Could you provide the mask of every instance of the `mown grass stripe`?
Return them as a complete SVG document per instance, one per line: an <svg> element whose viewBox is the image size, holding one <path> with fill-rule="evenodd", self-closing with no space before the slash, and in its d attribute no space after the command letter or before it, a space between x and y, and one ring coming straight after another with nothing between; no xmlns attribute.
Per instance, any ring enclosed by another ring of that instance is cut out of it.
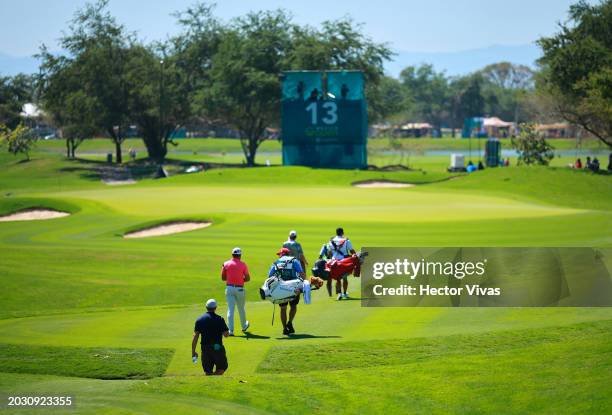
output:
<svg viewBox="0 0 612 415"><path fill-rule="evenodd" d="M165 371L175 351L167 348L97 348L75 347L56 347L41 345L26 345L0 344L0 372L39 374L50 374L64 376L103 379L146 379L161 376Z"/></svg>
<svg viewBox="0 0 612 415"><path fill-rule="evenodd" d="M577 339L600 337L612 343L612 320L599 321L559 327L503 331L472 335L456 335L421 338L388 340L361 342L344 342L324 343L313 345L294 345L272 347L258 366L257 371L263 373L286 373L287 367L296 372L361 368L376 366L391 366L450 357L455 355L490 354L551 343L569 343Z"/></svg>

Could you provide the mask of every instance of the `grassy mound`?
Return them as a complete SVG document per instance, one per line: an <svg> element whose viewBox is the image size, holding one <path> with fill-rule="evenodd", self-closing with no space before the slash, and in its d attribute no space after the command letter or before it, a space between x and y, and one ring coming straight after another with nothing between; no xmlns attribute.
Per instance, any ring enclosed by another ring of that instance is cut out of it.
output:
<svg viewBox="0 0 612 415"><path fill-rule="evenodd" d="M0 372L40 374L50 374L62 376L104 379L145 379L160 376L164 373L174 353L173 349L161 348L144 348L140 349L120 348L52 347L48 346L0 344Z"/></svg>
<svg viewBox="0 0 612 415"><path fill-rule="evenodd" d="M596 174L587 170L577 170L566 168L533 167L488 169L465 176L458 180L450 180L436 185L436 190L450 190L480 194L495 194L514 199L530 200L551 205L590 209L612 210L612 205L610 197L612 193L612 175L605 173Z"/></svg>

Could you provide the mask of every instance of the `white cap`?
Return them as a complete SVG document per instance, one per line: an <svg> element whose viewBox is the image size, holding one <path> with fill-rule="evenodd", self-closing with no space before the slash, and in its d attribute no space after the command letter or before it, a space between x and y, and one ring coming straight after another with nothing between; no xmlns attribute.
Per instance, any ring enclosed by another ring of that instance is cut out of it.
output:
<svg viewBox="0 0 612 415"><path fill-rule="evenodd" d="M291 230L289 234L289 236L295 238L293 237L297 237L297 232L295 230Z"/></svg>
<svg viewBox="0 0 612 415"><path fill-rule="evenodd" d="M232 251L232 255L241 255L242 253L241 248L237 247L235 247Z"/></svg>
<svg viewBox="0 0 612 415"><path fill-rule="evenodd" d="M209 309L216 309L217 307L217 303L215 299L210 299L206 301L206 308Z"/></svg>

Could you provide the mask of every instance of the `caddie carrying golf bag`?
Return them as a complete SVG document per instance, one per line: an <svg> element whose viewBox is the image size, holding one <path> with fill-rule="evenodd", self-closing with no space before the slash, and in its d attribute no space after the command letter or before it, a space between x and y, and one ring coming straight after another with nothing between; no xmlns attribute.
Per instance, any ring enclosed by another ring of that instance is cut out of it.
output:
<svg viewBox="0 0 612 415"><path fill-rule="evenodd" d="M274 304L282 304L292 300L303 292L304 286L304 280L298 274L295 269L295 265L299 263L296 258L284 255L274 263L274 273L264 283L260 290L260 295L262 299L266 299L270 301Z"/></svg>

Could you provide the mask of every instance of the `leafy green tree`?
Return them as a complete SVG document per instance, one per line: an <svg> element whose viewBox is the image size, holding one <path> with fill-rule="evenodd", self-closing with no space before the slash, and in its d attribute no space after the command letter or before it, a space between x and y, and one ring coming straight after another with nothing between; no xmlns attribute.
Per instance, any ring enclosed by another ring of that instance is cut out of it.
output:
<svg viewBox="0 0 612 415"><path fill-rule="evenodd" d="M217 52L214 56L210 73L210 84L196 94L196 104L206 117L236 128L242 133L241 142L248 166L254 166L257 148L265 139L264 133L267 126L278 124L279 118L280 96L280 82L279 75L284 68L284 59L291 45L290 28L290 16L281 10L273 12L254 12L234 20L225 31Z"/></svg>
<svg viewBox="0 0 612 415"><path fill-rule="evenodd" d="M128 98L129 118L137 124L150 159L162 164L167 154L169 145L177 145L172 139L172 135L175 130L185 123L191 113L190 100L190 93L187 89L186 73L177 66L178 57L174 55L165 56L163 49L138 45L134 45L126 52L126 60L128 64L126 70L126 83L129 93Z"/></svg>
<svg viewBox="0 0 612 415"><path fill-rule="evenodd" d="M171 55L175 57L173 64L184 74L184 93L188 94L191 100L198 90L207 86L210 82L210 70L213 58L219 47L225 27L214 15L214 5L205 3L195 3L184 11L173 14L181 28L180 33L169 40L167 47L169 51L164 55Z"/></svg>
<svg viewBox="0 0 612 415"><path fill-rule="evenodd" d="M210 87L212 60L219 47L224 27L213 14L214 6L204 3L197 3L182 12L173 13L182 29L180 33L168 41L149 46L133 45L128 52L127 82L129 93L129 109L131 119L138 125L150 159L161 163L166 157L169 145L179 145L171 139L174 131L198 115L193 109L202 110L201 93ZM206 114L210 119L216 118L216 114L212 111Z"/></svg>
<svg viewBox="0 0 612 415"><path fill-rule="evenodd" d="M561 24L560 32L551 37L541 38L538 42L543 51L543 57L538 61L542 68L541 76L537 79L539 88L551 96L555 106L555 112L569 122L580 126L612 148L612 1L608 0L592 5L583 0L570 7L568 22Z"/></svg>
<svg viewBox="0 0 612 415"><path fill-rule="evenodd" d="M430 123L439 130L448 118L449 114L449 102L450 95L449 80L443 72L436 72L432 65L425 64L418 67L410 66L404 69L400 74L400 80L415 103L414 108L416 116L422 119L417 121L425 121Z"/></svg>
<svg viewBox="0 0 612 415"><path fill-rule="evenodd" d="M78 66L71 63L63 57L52 56L43 46L39 55L43 61L41 68L43 75L40 81L40 88L42 92L42 104L54 124L61 127L61 134L66 144L66 157L73 160L76 156L76 150L84 140L96 134L101 130L94 124L96 120L91 114L96 110L96 99L88 94L81 87Z"/></svg>
<svg viewBox="0 0 612 415"><path fill-rule="evenodd" d="M359 70L364 73L365 87L365 94L368 101L368 116L371 121L376 121L396 112L401 101L403 107L408 103L397 95L404 95L404 90L396 89L391 78L384 76L384 62L390 59L393 54L388 45L384 43L376 43L364 33L363 26L347 16L346 18L323 22L320 28L293 25L291 36L293 41L287 57L288 69L301 70ZM389 94L395 95L396 101ZM388 108L387 104L393 105Z"/></svg>
<svg viewBox="0 0 612 415"><path fill-rule="evenodd" d="M60 46L67 52L60 56L52 56L43 45L39 56L42 61L42 98L45 109L64 126L68 126L74 131L84 131L92 128L107 133L115 145L117 164L122 162L121 145L125 138L125 132L129 126L128 91L125 76L127 65L127 53L134 41L133 37L126 32L124 27L116 22L107 9L108 0L100 0L93 4L88 4L76 13L67 32L60 40ZM64 108L64 102L75 103Z"/></svg>
<svg viewBox="0 0 612 415"><path fill-rule="evenodd" d="M32 76L23 74L19 74L12 77L0 77L0 123L5 125L12 129L16 128L21 121L20 113L24 104L33 101L34 83Z"/></svg>
<svg viewBox="0 0 612 415"><path fill-rule="evenodd" d="M519 165L524 164L529 165L533 164L542 165L548 165L554 156L553 152L554 148L547 142L542 134L537 130L533 124L521 124L520 129L520 133L518 136L511 139L512 146L516 149L519 154L518 161Z"/></svg>
<svg viewBox="0 0 612 415"><path fill-rule="evenodd" d="M207 83L198 87L194 99L196 110L208 120L236 128L242 133L241 141L247 164L254 165L256 152L259 146L265 139L264 132L267 127L279 124L280 112L280 83L279 74L284 70L297 69L332 70L336 69L363 70L366 83L366 94L369 100L372 120L388 109L377 103L377 88L383 77L383 63L392 54L386 45L375 43L363 34L361 26L348 19L324 22L319 29L306 26L302 27L292 23L291 16L283 10L250 13L233 21L229 25L221 26L209 17L209 9L204 7L187 14L188 27L204 28L192 31L192 42L203 42L205 53L191 52L197 58L195 68L210 64L210 70L201 77ZM191 51L188 38L181 46L180 51ZM210 51L215 51L211 59Z"/></svg>
<svg viewBox="0 0 612 415"><path fill-rule="evenodd" d="M24 154L28 162L30 159L30 152L37 140L37 138L30 129L22 124L18 124L13 130L3 125L0 125L0 144L7 147L7 149L12 155Z"/></svg>
<svg viewBox="0 0 612 415"><path fill-rule="evenodd" d="M528 106L526 101L534 88L534 71L527 66L514 64L509 62L500 62L488 65L477 72L483 77L482 92L485 102L485 113L492 115L497 116L505 120L513 120L517 123L526 121L533 118L533 114L528 111Z"/></svg>
<svg viewBox="0 0 612 415"><path fill-rule="evenodd" d="M368 97L368 106L373 107L372 111L375 115L373 120L385 120L391 117L400 118L398 117L406 118L407 114L413 109L414 105L412 98L399 80L388 76L383 76L376 88L372 88Z"/></svg>
<svg viewBox="0 0 612 415"><path fill-rule="evenodd" d="M465 118L483 116L485 112L485 98L482 92L482 85L484 81L481 75L477 73L470 75L452 79L449 86L449 91L450 99L448 100L449 106L449 114L450 123L453 128L453 137L455 133L455 129L462 127Z"/></svg>
<svg viewBox="0 0 612 415"><path fill-rule="evenodd" d="M532 69L527 66L515 64L506 61L488 65L478 72L490 83L500 88L508 90L529 89L534 86L534 73Z"/></svg>

